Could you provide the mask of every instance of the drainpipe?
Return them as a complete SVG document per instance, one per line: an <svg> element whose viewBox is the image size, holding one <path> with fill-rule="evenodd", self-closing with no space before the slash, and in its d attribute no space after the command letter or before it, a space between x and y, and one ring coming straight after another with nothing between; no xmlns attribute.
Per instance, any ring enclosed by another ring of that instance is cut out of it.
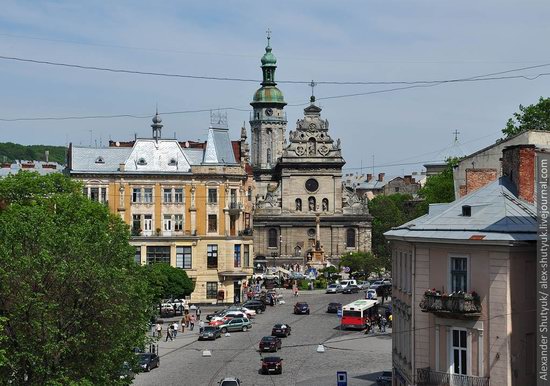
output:
<svg viewBox="0 0 550 386"><path fill-rule="evenodd" d="M416 244L413 243L412 268L412 287L411 316L411 332L412 336L411 343L411 360L412 384L415 385L417 384L416 380L415 359L415 341L416 337L415 330L415 313L416 307L415 303L416 283Z"/></svg>

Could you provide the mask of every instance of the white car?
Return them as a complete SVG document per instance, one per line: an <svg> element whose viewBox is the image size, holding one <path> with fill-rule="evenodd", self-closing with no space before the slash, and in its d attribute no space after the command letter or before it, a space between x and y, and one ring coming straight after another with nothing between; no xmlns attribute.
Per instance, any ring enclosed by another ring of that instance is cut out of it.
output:
<svg viewBox="0 0 550 386"><path fill-rule="evenodd" d="M229 308L228 311L239 311L245 313L249 319L254 317L256 316L256 312L257 311L243 307L233 306Z"/></svg>
<svg viewBox="0 0 550 386"><path fill-rule="evenodd" d="M214 317L210 320L213 321L219 321L231 319L236 318L244 318L248 319L247 315L244 312L240 311L229 311L222 314L224 315Z"/></svg>
<svg viewBox="0 0 550 386"><path fill-rule="evenodd" d="M369 287L369 289L376 289L381 286L385 284L383 280L376 280L378 281L374 281Z"/></svg>
<svg viewBox="0 0 550 386"><path fill-rule="evenodd" d="M359 281L357 284L359 288L365 290L369 288L370 284L368 281Z"/></svg>

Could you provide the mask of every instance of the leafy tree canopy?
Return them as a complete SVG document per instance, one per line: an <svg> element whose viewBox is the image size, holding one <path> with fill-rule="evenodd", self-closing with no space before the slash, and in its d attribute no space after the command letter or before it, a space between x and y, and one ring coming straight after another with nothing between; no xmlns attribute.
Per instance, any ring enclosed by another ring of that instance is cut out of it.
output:
<svg viewBox="0 0 550 386"><path fill-rule="evenodd" d="M367 252L353 252L355 253L346 254L341 256L339 266L341 270L344 267L349 267L351 273L360 272L364 272L367 277L373 272L379 272L383 265L380 259L377 258L373 253Z"/></svg>
<svg viewBox="0 0 550 386"><path fill-rule="evenodd" d="M158 303L161 299L174 298L182 298L192 293L195 286L190 278L189 278L184 270L173 267L168 264L158 263L143 267L151 289L153 297Z"/></svg>
<svg viewBox="0 0 550 386"><path fill-rule="evenodd" d="M141 269L133 261L134 249L128 244L129 234L128 227L119 217L110 213L105 205L89 200L81 194L81 185L60 174L41 176L36 173L23 172L0 180L0 294L0 313L4 318L2 330L5 339L0 339L0 352L10 353L0 361L0 380L15 384L42 385L61 385L124 384L129 382L118 378L123 361L134 362L133 348L144 346L152 301L148 285Z"/></svg>
<svg viewBox="0 0 550 386"><path fill-rule="evenodd" d="M519 112L514 113L512 118L509 119L505 128L501 131L508 137L510 137L525 131L532 130L541 130L550 131L550 98L546 98L540 97L540 98L537 104L527 106L519 105Z"/></svg>
<svg viewBox="0 0 550 386"><path fill-rule="evenodd" d="M60 164L65 164L67 148L63 146L35 145L29 145L27 146L8 142L6 143L0 143L0 161L4 162L4 157L7 162L12 162L16 160L22 160L45 161L45 152L48 151L49 155L48 160L51 162L56 162Z"/></svg>
<svg viewBox="0 0 550 386"><path fill-rule="evenodd" d="M458 158L452 158L447 160L447 167L439 174L428 177L425 186L419 190L418 195L425 200L419 205L417 215L419 216L427 213L428 211L429 204L436 203L447 203L455 200L454 188L453 169L457 164L459 160Z"/></svg>

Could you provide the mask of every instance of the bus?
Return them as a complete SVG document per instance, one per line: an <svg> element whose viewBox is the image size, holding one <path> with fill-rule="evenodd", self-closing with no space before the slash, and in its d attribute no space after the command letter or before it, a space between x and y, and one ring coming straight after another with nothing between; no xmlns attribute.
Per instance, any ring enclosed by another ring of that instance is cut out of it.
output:
<svg viewBox="0 0 550 386"><path fill-rule="evenodd" d="M341 328L345 329L348 328L357 328L364 329L368 318L376 315L378 311L377 300L365 299L359 299L342 307Z"/></svg>

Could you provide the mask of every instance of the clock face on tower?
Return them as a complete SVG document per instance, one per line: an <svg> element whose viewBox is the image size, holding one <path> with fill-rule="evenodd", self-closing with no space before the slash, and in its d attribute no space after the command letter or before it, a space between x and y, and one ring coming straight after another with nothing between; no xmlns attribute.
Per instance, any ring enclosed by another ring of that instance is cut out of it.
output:
<svg viewBox="0 0 550 386"><path fill-rule="evenodd" d="M267 108L265 111L265 113L269 116L271 116L273 114L273 110L271 108Z"/></svg>
<svg viewBox="0 0 550 386"><path fill-rule="evenodd" d="M318 190L319 186L318 180L311 178L307 180L305 184L305 187L308 192L314 192Z"/></svg>

